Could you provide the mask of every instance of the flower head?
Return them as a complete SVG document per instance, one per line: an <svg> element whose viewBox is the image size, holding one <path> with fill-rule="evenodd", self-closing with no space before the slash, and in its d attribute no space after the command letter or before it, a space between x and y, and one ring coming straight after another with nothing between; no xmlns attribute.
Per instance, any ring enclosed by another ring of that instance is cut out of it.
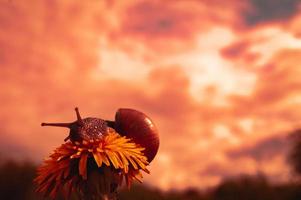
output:
<svg viewBox="0 0 301 200"><path fill-rule="evenodd" d="M109 128L107 133L101 139L71 143L73 142L67 142L55 150L38 170L38 175L35 180L38 185L37 191L41 192L54 198L60 190L67 196L69 196L71 191L77 191L81 193L85 193L84 189L94 190L95 195L108 192L103 190L109 190L114 185L121 185L123 178L129 187L134 178L140 182L142 177L140 170L149 173L146 167L148 164L147 159L142 152L144 148L140 147L124 136L120 136L114 129ZM100 185L91 184L91 179L99 179L95 181Z"/></svg>
<svg viewBox="0 0 301 200"><path fill-rule="evenodd" d="M61 192L68 199L71 193L75 193L85 197L89 196L89 199L97 199L97 197L115 192L117 187L125 180L127 186L129 187L134 179L142 183L142 176L141 171L149 173L146 167L149 164L146 156L142 153L145 149L131 139L121 135L112 128L107 127L100 137L94 138L82 138L81 140L67 141L55 150L44 162L37 170L37 177L34 179L37 184L37 191L42 193L46 196L54 198Z"/></svg>

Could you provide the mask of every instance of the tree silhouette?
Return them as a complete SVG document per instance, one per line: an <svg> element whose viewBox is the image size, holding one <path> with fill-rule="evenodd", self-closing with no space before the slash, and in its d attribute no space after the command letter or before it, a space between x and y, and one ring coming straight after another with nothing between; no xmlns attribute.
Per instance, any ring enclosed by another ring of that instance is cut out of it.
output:
<svg viewBox="0 0 301 200"><path fill-rule="evenodd" d="M288 159L291 165L291 166L295 173L301 176L301 129L299 129L291 133L289 137L292 143L291 149L290 150Z"/></svg>
<svg viewBox="0 0 301 200"><path fill-rule="evenodd" d="M296 182L277 184L270 183L263 174L262 175L252 176L243 175L238 177L234 177L225 179L217 186L211 189L202 192L197 189L189 188L183 191L173 190L169 191L165 191L139 184L133 186L131 190L124 188L120 191L119 200L301 200L301 183ZM0 159L0 199L11 200L50 200L47 198L43 198L38 194L34 192L33 178L34 178L36 167L33 163L26 162L4 161ZM68 199L71 200L79 200L74 196ZM65 199L61 196L54 200L63 200ZM299 135L298 140L300 146L301 137ZM300 153L295 155L301 155L299 145L298 149ZM295 138L293 142L297 142Z"/></svg>

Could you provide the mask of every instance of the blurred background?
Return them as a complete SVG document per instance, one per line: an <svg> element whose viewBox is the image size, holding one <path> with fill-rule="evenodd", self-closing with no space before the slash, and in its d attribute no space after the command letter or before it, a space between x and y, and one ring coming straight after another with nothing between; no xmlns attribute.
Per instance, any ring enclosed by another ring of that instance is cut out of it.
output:
<svg viewBox="0 0 301 200"><path fill-rule="evenodd" d="M60 145L68 134L68 130L57 128L41 128L40 122L69 122L75 120L74 106L78 106L83 117L90 116L113 120L117 108L128 107L143 111L154 120L160 132L161 145L157 156L150 166L151 175L145 175L145 184L135 186L131 191L123 190L120 199L266 199L301 199L301 186L296 175L296 162L288 162L289 155L299 137L288 137L301 127L301 92L301 59L301 4L299 0L169 0L163 1L67 0L63 1L57 0L0 0L0 175L0 195L6 199L40 199L33 191L32 179L35 173L35 168L54 149Z"/></svg>

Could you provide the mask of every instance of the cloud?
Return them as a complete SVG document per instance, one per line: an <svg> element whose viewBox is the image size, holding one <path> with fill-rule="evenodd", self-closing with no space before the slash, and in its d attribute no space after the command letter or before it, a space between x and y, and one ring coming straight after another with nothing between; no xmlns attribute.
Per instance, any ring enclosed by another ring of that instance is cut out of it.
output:
<svg viewBox="0 0 301 200"><path fill-rule="evenodd" d="M2 154L13 156L13 151L34 160L39 161L61 143L68 133L65 129L40 127L41 121L58 122L66 122L75 120L74 106L79 106L81 115L112 119L118 107L131 107L144 112L154 120L160 131L161 146L157 157L151 165L152 176L145 176L148 183L165 189L189 187L206 187L215 185L225 176L236 175L232 165L238 168L237 173L255 173L262 168L271 177L276 175L289 176L284 172L282 149L276 149L276 145L282 145L281 138L292 129L300 126L299 120L301 115L297 108L300 103L300 68L300 45L296 36L299 22L298 17L287 22L287 30L276 24L240 29L241 22L239 16L246 3L215 1L177 1L173 4L153 1L128 2L124 3L95 1L91 2L46 2L37 1L30 5L20 1L2 2L0 23L4 28L0 30L0 59L1 69L0 114L1 128L0 140ZM265 163L266 158L273 154L272 162ZM259 166L257 160L262 160L265 166Z"/></svg>
<svg viewBox="0 0 301 200"><path fill-rule="evenodd" d="M250 6L249 12L245 12L244 17L247 25L254 25L266 22L277 21L282 21L282 22L294 16L299 11L300 1L296 0L288 0L284 1L280 0L267 0L263 1L259 0L249 0Z"/></svg>
<svg viewBox="0 0 301 200"><path fill-rule="evenodd" d="M199 174L202 178L204 176L219 177L221 176L225 178L228 178L241 175L244 174L251 174L255 175L259 171L256 161L253 160L245 157L243 157L239 160L234 160L223 162L213 162L207 165L204 169L199 172ZM236 167L236 166L240 166L241 167Z"/></svg>
<svg viewBox="0 0 301 200"><path fill-rule="evenodd" d="M285 154L286 151L287 153L288 146L289 144L287 138L282 136L274 136L260 141L254 145L249 147L241 148L233 150L230 150L227 154L231 159L235 159L245 157L249 157L257 161L264 161L268 162L268 160L274 158L272 157L277 156L281 154Z"/></svg>
<svg viewBox="0 0 301 200"><path fill-rule="evenodd" d="M2 139L3 143L24 143L30 149L33 157L44 155L55 143L54 141L61 136L54 134L43 135L39 125L42 118L46 113L50 112L50 115L66 116L67 112L62 111L62 109L76 106L78 92L85 87L83 83L89 75L90 70L96 66L98 62L98 49L97 40L102 31L95 25L103 20L100 12L103 8L100 3L96 3L82 4L77 2L62 4L56 1L48 2L35 1L32 5L21 1L8 1L3 3L2 1L0 23L3 28L0 31L1 60L0 58L1 67L0 71L2 75L0 96L1 102L1 115L0 119L3 124L0 131L9 133L6 140ZM73 16L76 10L78 19ZM36 12L31 9L33 9L42 12Z"/></svg>
<svg viewBox="0 0 301 200"><path fill-rule="evenodd" d="M284 50L276 54L271 58L270 62L263 67L258 74L258 80L254 90L254 99L261 103L262 105L275 107L275 109L280 109L279 103L289 98L294 96L298 96L298 91L301 86L301 82L298 78L297 74L301 73L299 69L295 67L299 62L297 58L301 52L300 50L292 49Z"/></svg>
<svg viewBox="0 0 301 200"><path fill-rule="evenodd" d="M140 50L146 48L158 52L158 51L165 54L182 52L193 48L200 33L209 31L213 27L218 24L222 26L226 24L238 24L237 10L241 10L245 3L238 3L237 1L229 7L229 3L223 3L219 1L174 1L170 2L152 1L142 1L136 2L134 1L125 6L125 9L121 9L119 17L120 21L110 35L111 39L111 43L133 51L133 45L137 45Z"/></svg>
<svg viewBox="0 0 301 200"><path fill-rule="evenodd" d="M232 44L228 46L227 46L220 50L221 55L225 58L233 62L236 62L243 66L241 68L247 69L251 71L252 68L256 62L260 58L260 54L256 52L252 52L250 48L251 48L253 42L246 39ZM247 66L246 64L247 62Z"/></svg>
<svg viewBox="0 0 301 200"><path fill-rule="evenodd" d="M170 4L155 2L146 1L142 1L129 7L126 11L126 15L122 24L122 28L125 33L132 33L138 36L149 38L153 37L154 38L166 37L177 38L190 38L194 33L193 29L193 25L196 21L197 13L184 9L179 8L176 3L172 5Z"/></svg>

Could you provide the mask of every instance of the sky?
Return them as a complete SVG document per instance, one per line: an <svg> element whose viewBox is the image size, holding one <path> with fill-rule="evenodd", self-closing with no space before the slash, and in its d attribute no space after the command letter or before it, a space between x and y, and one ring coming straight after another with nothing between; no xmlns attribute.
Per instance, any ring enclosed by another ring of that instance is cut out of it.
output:
<svg viewBox="0 0 301 200"><path fill-rule="evenodd" d="M31 160L39 164L54 149L60 145L68 134L66 129L40 127L40 122L69 122L75 120L74 107L78 106L83 117L96 117L113 120L117 108L132 108L142 111L152 118L160 132L160 148L157 156L150 166L151 175L145 175L145 183L163 190L193 188L206 189L216 185L225 178L244 174L255 175L263 172L273 182L289 181L293 178L286 157L289 147L287 135L301 127L301 111L299 107L301 103L301 67L301 3L297 0L228 0L202 0L128 1L94 0L83 1L75 0L30 1L14 0L0 0L0 123L0 157L22 160Z"/></svg>

